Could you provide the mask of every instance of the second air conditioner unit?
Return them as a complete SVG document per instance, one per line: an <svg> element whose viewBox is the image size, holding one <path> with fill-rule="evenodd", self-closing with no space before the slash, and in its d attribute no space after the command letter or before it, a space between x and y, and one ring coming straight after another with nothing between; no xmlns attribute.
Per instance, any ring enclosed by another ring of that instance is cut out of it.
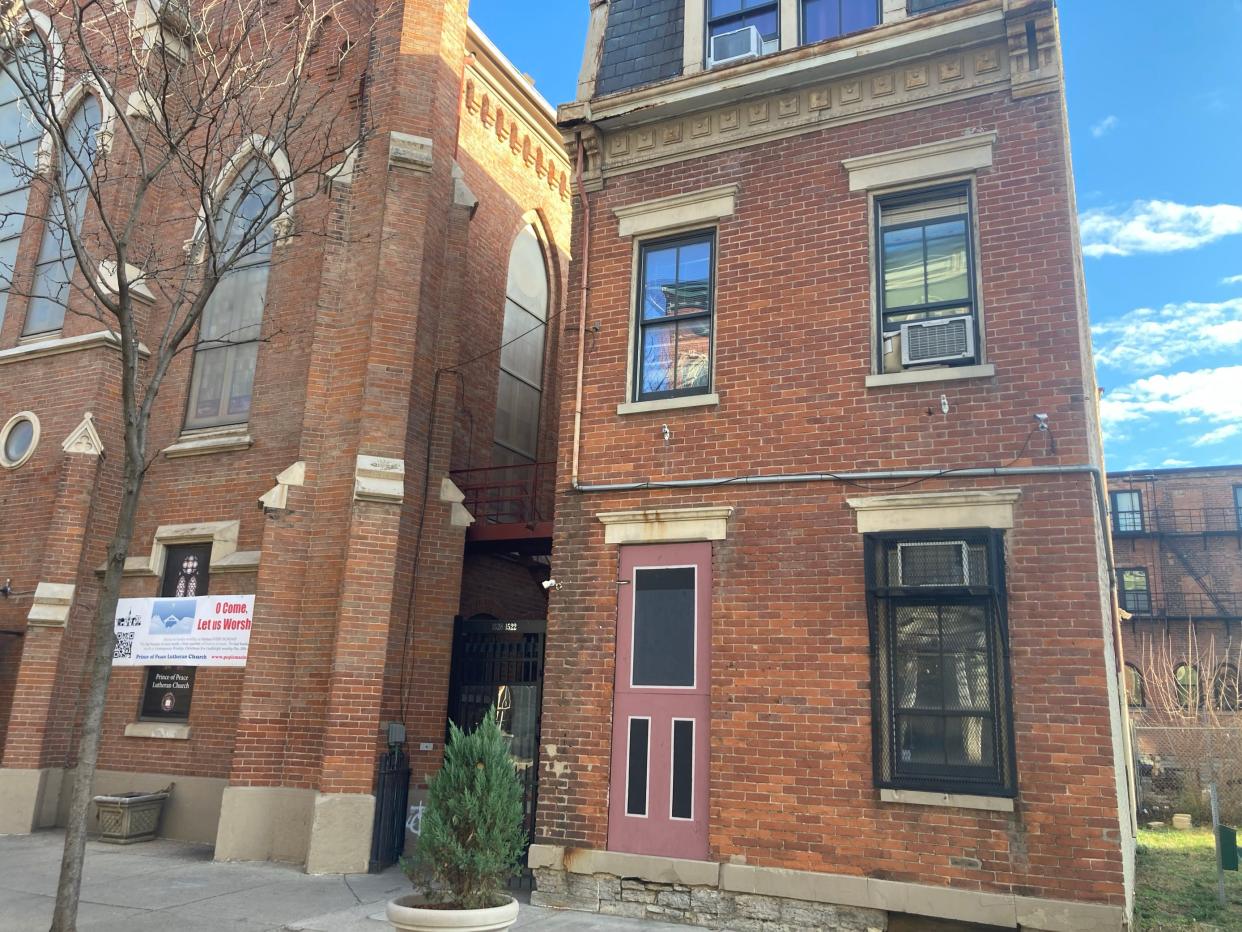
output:
<svg viewBox="0 0 1242 932"><path fill-rule="evenodd" d="M763 40L756 26L747 26L741 29L712 36L709 44L708 69L723 64L747 60L758 57L762 53Z"/></svg>
<svg viewBox="0 0 1242 932"><path fill-rule="evenodd" d="M907 366L932 363L961 361L973 359L975 354L973 319L967 316L906 323L901 326L901 342L902 364Z"/></svg>
<svg viewBox="0 0 1242 932"><path fill-rule="evenodd" d="M966 541L920 541L898 543L897 548L898 570L898 584L903 587L942 586L960 587L970 585L970 557L969 546Z"/></svg>

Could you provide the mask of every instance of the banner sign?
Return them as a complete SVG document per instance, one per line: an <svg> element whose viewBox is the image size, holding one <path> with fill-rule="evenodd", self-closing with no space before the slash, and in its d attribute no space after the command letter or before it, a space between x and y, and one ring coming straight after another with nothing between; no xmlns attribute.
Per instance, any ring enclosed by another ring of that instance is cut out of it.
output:
<svg viewBox="0 0 1242 932"><path fill-rule="evenodd" d="M132 598L118 600L114 626L116 641L113 656L113 666L138 666L161 665L220 667L245 667L253 615L254 595L207 595L194 598Z"/></svg>

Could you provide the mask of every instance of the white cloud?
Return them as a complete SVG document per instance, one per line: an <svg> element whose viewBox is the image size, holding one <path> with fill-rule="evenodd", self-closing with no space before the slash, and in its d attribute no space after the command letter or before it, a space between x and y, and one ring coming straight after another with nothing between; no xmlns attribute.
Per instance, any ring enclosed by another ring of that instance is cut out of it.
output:
<svg viewBox="0 0 1242 932"><path fill-rule="evenodd" d="M1227 424L1202 435L1192 442L1194 446L1204 446L1219 443L1242 432L1242 424Z"/></svg>
<svg viewBox="0 0 1242 932"><path fill-rule="evenodd" d="M1242 285L1242 274L1225 277L1221 281L1221 285Z"/></svg>
<svg viewBox="0 0 1242 932"><path fill-rule="evenodd" d="M1100 138L1106 135L1117 127L1120 122L1116 116L1110 114L1100 121L1091 127L1091 133L1096 138Z"/></svg>
<svg viewBox="0 0 1242 932"><path fill-rule="evenodd" d="M1175 468L1193 465L1191 461L1174 458L1167 458L1160 463L1161 467L1170 468Z"/></svg>
<svg viewBox="0 0 1242 932"><path fill-rule="evenodd" d="M1092 333L1095 359L1098 365L1149 372L1165 369L1177 361L1198 355L1242 348L1242 297L1218 303L1189 302L1166 305L1159 309L1138 308L1115 319L1093 324Z"/></svg>
<svg viewBox="0 0 1242 932"><path fill-rule="evenodd" d="M1220 442L1242 432L1242 365L1192 371L1153 375L1106 394L1101 401L1101 416L1106 433L1112 440L1118 425L1144 423L1168 414L1179 420L1192 417L1201 418L1213 426L1192 442L1197 446Z"/></svg>
<svg viewBox="0 0 1242 932"><path fill-rule="evenodd" d="M1088 210L1080 216L1080 228L1084 254L1094 257L1110 255L1127 256L1137 253L1165 253L1194 249L1230 235L1242 234L1242 206L1226 204L1210 205L1184 205L1166 201L1134 201L1130 207L1120 211L1102 208Z"/></svg>

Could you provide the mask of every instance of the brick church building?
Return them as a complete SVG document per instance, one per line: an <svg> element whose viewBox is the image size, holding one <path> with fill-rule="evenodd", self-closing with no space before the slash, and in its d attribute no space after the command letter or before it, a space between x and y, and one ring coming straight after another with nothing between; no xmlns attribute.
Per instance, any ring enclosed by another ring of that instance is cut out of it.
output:
<svg viewBox="0 0 1242 932"><path fill-rule="evenodd" d="M152 413L148 478L122 585L122 597L253 595L255 608L244 667L116 666L108 694L95 790L101 794L173 787L159 831L166 836L214 843L218 859L272 859L304 864L309 871L359 871L376 862L372 834L403 842L404 794L386 796L383 832L376 816L377 760L391 745L409 752L389 759L417 790L440 765L448 701L455 717L482 714L498 688L449 667L454 646L514 656L542 642L557 415L556 364L569 244L571 169L550 107L467 16L467 0L409 0L381 21L368 61L368 114L375 131L364 149L333 172L331 190L300 203L289 225L346 233L277 240L271 261L248 270L258 341L177 356ZM121 444L117 339L95 317L73 312L81 287L57 313L15 288L0 296L0 499L7 509L0 545L0 833L63 825L74 769L89 638L120 482ZM4 226L0 251L15 278L30 266L41 233L37 219ZM0 94L5 147L28 143L20 93L7 77ZM537 698L514 685L510 723L533 758ZM67 28L33 6L23 42L69 41ZM107 146L99 98L86 87L65 94L102 127L95 143ZM341 80L331 91L342 116L358 121L358 84ZM496 618L520 620L489 639L469 633ZM152 301L142 341L158 341L161 306ZM273 149L259 168L279 178L283 161Z"/></svg>
<svg viewBox="0 0 1242 932"><path fill-rule="evenodd" d="M1104 473L1070 160L1056 4L1048 0L602 0L594 9L577 101L559 108L560 128L586 167L575 222L561 377L561 437L536 842L530 853L541 904L726 928L923 929L939 925L1093 932L1127 928L1133 904L1134 826Z"/></svg>

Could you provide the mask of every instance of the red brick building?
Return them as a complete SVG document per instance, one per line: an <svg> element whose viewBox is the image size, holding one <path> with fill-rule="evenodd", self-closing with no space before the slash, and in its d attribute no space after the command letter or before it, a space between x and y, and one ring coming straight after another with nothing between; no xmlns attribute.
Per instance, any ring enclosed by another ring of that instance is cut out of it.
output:
<svg viewBox="0 0 1242 932"><path fill-rule="evenodd" d="M316 871L364 870L371 855L378 758L403 730L415 789L438 767L445 731L450 663L456 614L541 620L550 532L550 469L536 467L555 458L559 395L555 373L569 244L570 168L550 107L467 17L467 0L410 0L382 21L365 66L372 140L333 171L330 191L301 202L283 230L328 230L327 236L278 236L246 295L260 340L245 347L184 353L174 362L152 415L149 472L121 596L253 595L255 608L246 666L239 668L115 668L108 696L96 791L153 790L175 782L161 829L166 835L215 843L217 858L286 859ZM0 832L25 832L62 822L72 782L90 628L118 496L121 441L117 341L93 316L50 313L13 287L0 326L0 497L8 514L0 544L0 772ZM40 224L33 219L0 242L16 277L39 243ZM346 119L359 120L356 76L333 87L333 102ZM69 35L57 15L34 14L31 42ZM250 164L279 179L284 153L259 145ZM99 97L87 88L73 90L109 145ZM160 303L151 299L143 341L154 346L162 320ZM171 199L162 208L189 219L179 241L193 237L193 213ZM6 84L0 105L15 113L21 96Z"/></svg>
<svg viewBox="0 0 1242 932"><path fill-rule="evenodd" d="M577 101L559 109L560 126L582 162L562 359L562 427L536 845L530 852L542 903L730 928L925 928L932 919L1044 931L1124 929L1132 911L1134 837L1103 472L1068 142L1055 4L1047 0L609 1L594 9Z"/></svg>
<svg viewBox="0 0 1242 932"><path fill-rule="evenodd" d="M1117 564L1128 695L1133 715L1142 723L1148 707L1158 714L1161 699L1177 693L1176 683L1203 693L1222 712L1237 711L1239 644L1238 622L1242 622L1242 466L1127 471L1109 474L1113 546Z"/></svg>

